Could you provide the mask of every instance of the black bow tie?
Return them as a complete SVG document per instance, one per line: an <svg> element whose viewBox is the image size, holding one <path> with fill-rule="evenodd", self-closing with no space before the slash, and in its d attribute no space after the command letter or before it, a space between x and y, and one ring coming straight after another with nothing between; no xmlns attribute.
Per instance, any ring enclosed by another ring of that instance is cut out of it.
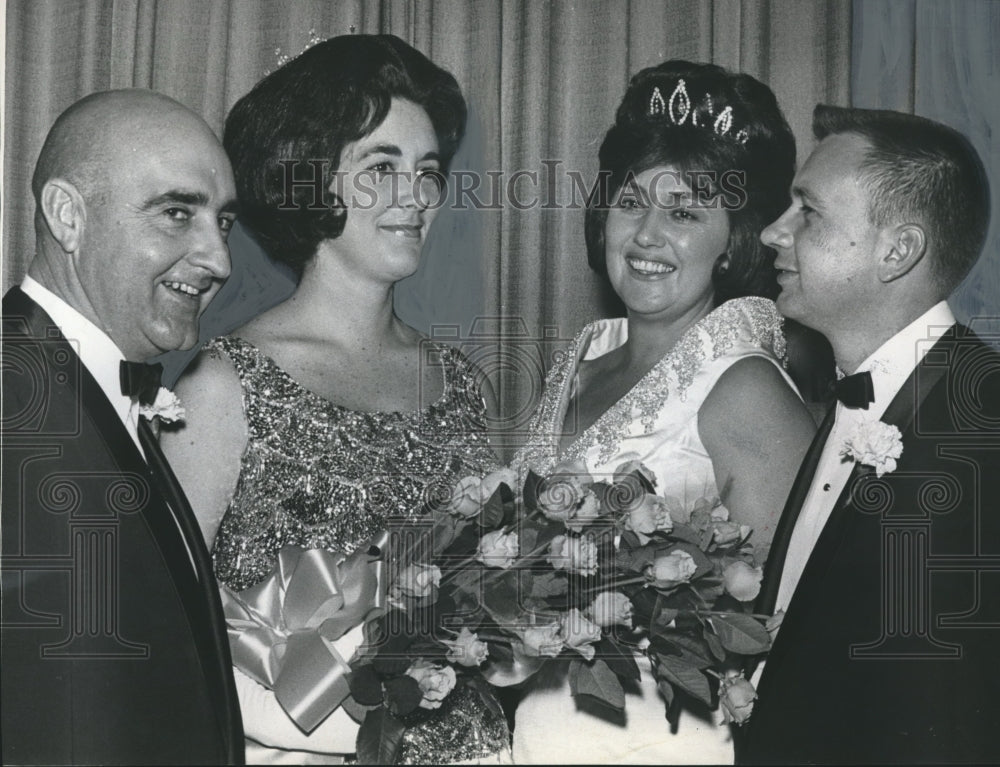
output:
<svg viewBox="0 0 1000 767"><path fill-rule="evenodd" d="M837 399L847 407L852 408L868 409L870 403L875 402L873 383L870 372L865 371L841 378L834 383L834 393Z"/></svg>
<svg viewBox="0 0 1000 767"><path fill-rule="evenodd" d="M151 364L134 362L122 360L120 364L120 384L122 394L137 399L143 405L150 405L155 401L160 385L160 380L163 368L160 363Z"/></svg>

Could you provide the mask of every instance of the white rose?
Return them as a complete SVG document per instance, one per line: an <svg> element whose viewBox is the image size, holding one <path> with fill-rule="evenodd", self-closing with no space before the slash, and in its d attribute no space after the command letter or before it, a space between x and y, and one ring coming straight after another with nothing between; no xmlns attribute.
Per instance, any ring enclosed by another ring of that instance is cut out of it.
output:
<svg viewBox="0 0 1000 767"><path fill-rule="evenodd" d="M442 574L440 568L435 565L412 564L406 567L399 574L395 584L400 595L408 597L419 598L430 596L440 584Z"/></svg>
<svg viewBox="0 0 1000 767"><path fill-rule="evenodd" d="M449 648L446 658L450 662L472 667L478 666L485 661L489 654L487 644L479 639L477 634L463 626L458 636L453 640L441 640Z"/></svg>
<svg viewBox="0 0 1000 767"><path fill-rule="evenodd" d="M673 528L673 522L667 502L662 498L656 495L647 493L638 504L629 510L625 520L625 527L638 535L642 544L647 543L651 534L657 531L670 532Z"/></svg>
<svg viewBox="0 0 1000 767"><path fill-rule="evenodd" d="M521 632L521 642L525 654L532 657L556 657L561 652L563 645L560 623L555 622L545 625L528 627Z"/></svg>
<svg viewBox="0 0 1000 767"><path fill-rule="evenodd" d="M579 504L572 514L570 519L565 522L567 528L575 532L581 532L585 526L592 523L601 517L601 505L595 493L590 490L586 490Z"/></svg>
<svg viewBox="0 0 1000 767"><path fill-rule="evenodd" d="M482 508L481 497L481 480L473 475L462 478L455 486L448 507L448 511L456 516L470 518L477 516Z"/></svg>
<svg viewBox="0 0 1000 767"><path fill-rule="evenodd" d="M588 661L592 660L597 652L593 644L601 640L602 632L600 626L587 619L578 608L573 608L560 617L560 631L565 646L579 653Z"/></svg>
<svg viewBox="0 0 1000 767"><path fill-rule="evenodd" d="M558 535L551 541L547 561L556 569L564 569L569 572L584 575L595 575L598 569L597 553L597 546L592 536L588 535L581 537L571 537L564 535Z"/></svg>
<svg viewBox="0 0 1000 767"><path fill-rule="evenodd" d="M713 536L712 540L719 546L723 546L741 540L751 532L749 526L744 526L726 521L712 521Z"/></svg>
<svg viewBox="0 0 1000 767"><path fill-rule="evenodd" d="M719 699L726 723L742 724L750 718L755 700L757 696L755 688L740 672L730 670L720 682L719 693Z"/></svg>
<svg viewBox="0 0 1000 767"><path fill-rule="evenodd" d="M455 670L450 666L444 666L422 659L418 659L409 667L405 673L417 681L423 696L419 706L426 709L437 709L455 686L457 681Z"/></svg>
<svg viewBox="0 0 1000 767"><path fill-rule="evenodd" d="M727 566L723 572L724 587L726 591L739 601L746 602L754 600L760 592L763 573L762 568L754 567L743 561L736 561Z"/></svg>
<svg viewBox="0 0 1000 767"><path fill-rule="evenodd" d="M505 533L501 531L493 531L486 534L481 538L476 556L477 560L488 566L506 569L512 566L519 553L519 544L517 532Z"/></svg>
<svg viewBox="0 0 1000 767"><path fill-rule="evenodd" d="M684 550L676 549L668 553L657 557L652 564L647 566L645 573L648 584L660 589L668 589L689 581L697 570L697 566L692 556Z"/></svg>
<svg viewBox="0 0 1000 767"><path fill-rule="evenodd" d="M551 520L568 523L575 513L577 508L587 491L585 487L569 475L552 475L541 484L538 496L538 507L545 517Z"/></svg>
<svg viewBox="0 0 1000 767"><path fill-rule="evenodd" d="M633 623L634 606L627 596L619 592L605 591L597 595L587 610L589 617L600 626L607 627L614 625L622 625L632 629Z"/></svg>

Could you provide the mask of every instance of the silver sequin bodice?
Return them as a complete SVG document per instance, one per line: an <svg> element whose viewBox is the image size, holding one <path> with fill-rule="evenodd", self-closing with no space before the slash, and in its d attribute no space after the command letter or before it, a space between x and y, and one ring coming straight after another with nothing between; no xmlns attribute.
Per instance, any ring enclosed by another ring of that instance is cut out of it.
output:
<svg viewBox="0 0 1000 767"><path fill-rule="evenodd" d="M348 553L386 527L388 517L417 515L426 500L446 496L458 478L490 471L497 464L485 434L485 407L470 367L457 350L436 344L427 358L442 368L445 389L439 400L416 412L359 412L335 405L304 388L249 342L235 337L221 337L205 348L230 358L240 378L248 438L234 495L220 526L212 554L217 578L235 590L244 590L266 577L276 562L278 551L287 543Z"/></svg>

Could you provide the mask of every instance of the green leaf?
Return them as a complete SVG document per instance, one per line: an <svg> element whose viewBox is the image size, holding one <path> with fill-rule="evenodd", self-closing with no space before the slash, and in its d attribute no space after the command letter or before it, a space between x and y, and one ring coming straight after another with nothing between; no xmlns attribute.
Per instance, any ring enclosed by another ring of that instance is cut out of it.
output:
<svg viewBox="0 0 1000 767"><path fill-rule="evenodd" d="M539 532L537 529L526 525L522 525L519 531L519 549L522 554L532 551L536 548Z"/></svg>
<svg viewBox="0 0 1000 767"><path fill-rule="evenodd" d="M692 636L677 632L673 632L665 638L681 651L681 658L699 669L711 666L710 653L704 642Z"/></svg>
<svg viewBox="0 0 1000 767"><path fill-rule="evenodd" d="M660 693L665 700L666 707L669 708L673 701L675 696L675 692L673 687L669 682L664 679L657 680L657 686Z"/></svg>
<svg viewBox="0 0 1000 767"><path fill-rule="evenodd" d="M458 526L455 538L449 546L447 552L451 558L450 562L459 562L465 557L475 554L482 536L482 528L478 523L465 521L466 523ZM448 560L442 560L446 565ZM446 570L452 570L449 566Z"/></svg>
<svg viewBox="0 0 1000 767"><path fill-rule="evenodd" d="M356 702L364 706L379 706L383 700L381 681L371 664L366 664L353 669L348 679L349 688L352 696Z"/></svg>
<svg viewBox="0 0 1000 767"><path fill-rule="evenodd" d="M585 664L581 662L574 662L577 668L575 673L571 667L570 680L571 690L574 695L588 695L619 711L623 710L625 706L625 699L624 690L617 676L603 660L596 660L591 664Z"/></svg>
<svg viewBox="0 0 1000 767"><path fill-rule="evenodd" d="M441 555L457 538L460 521L450 515L451 514L443 514L435 515L431 533L432 539L432 551L435 558Z"/></svg>
<svg viewBox="0 0 1000 767"><path fill-rule="evenodd" d="M731 652L743 655L754 655L766 652L770 647L770 638L765 628L755 619L746 615L734 614L723 616L712 616L710 621L724 647Z"/></svg>
<svg viewBox="0 0 1000 767"><path fill-rule="evenodd" d="M702 539L702 533L686 525L680 524L675 524L670 533L670 537L676 540L690 543L695 545L699 545Z"/></svg>
<svg viewBox="0 0 1000 767"><path fill-rule="evenodd" d="M404 716L416 710L423 698L418 682L406 674L388 679L384 682L385 698L386 705L390 712L397 716Z"/></svg>
<svg viewBox="0 0 1000 767"><path fill-rule="evenodd" d="M544 480L531 470L529 470L525 482L523 490L523 501L526 507L529 511L533 511L537 510L538 489Z"/></svg>
<svg viewBox="0 0 1000 767"><path fill-rule="evenodd" d="M652 550L647 551L648 557L643 561L637 560L634 555L638 551L644 549L644 545L633 531L627 530L621 534L619 545L619 561L625 563L619 565L624 567L629 568L635 563L634 569L641 570L644 565L652 562Z"/></svg>
<svg viewBox="0 0 1000 767"><path fill-rule="evenodd" d="M519 650L520 642L515 642L510 645L489 642L489 656L486 663L481 668L481 673L488 683L498 687L506 687L521 683L536 673L544 665L545 659L532 656L528 656Z"/></svg>
<svg viewBox="0 0 1000 767"><path fill-rule="evenodd" d="M628 571L641 573L647 565L651 565L657 554L663 547L663 543L655 543L640 545L638 539L632 531L625 531L621 537L621 545L614 562L618 568Z"/></svg>
<svg viewBox="0 0 1000 767"><path fill-rule="evenodd" d="M699 594L704 601L710 604L715 604L717 599L724 595L724 587L722 578L713 573L709 573L703 577L691 583L691 587Z"/></svg>
<svg viewBox="0 0 1000 767"><path fill-rule="evenodd" d="M521 616L522 607L519 602L518 575L517 571L507 571L503 573L494 574L490 573L489 583L483 585L482 598L484 608L496 622L502 625L514 625Z"/></svg>
<svg viewBox="0 0 1000 767"><path fill-rule="evenodd" d="M496 529L502 525L505 514L503 496L501 492L500 485L497 488L484 505L479 518L483 526L491 529Z"/></svg>
<svg viewBox="0 0 1000 767"><path fill-rule="evenodd" d="M410 662L408 651L412 643L412 637L403 635L396 634L385 637L373 662L373 668L375 672L383 676L390 676L403 673L408 667Z"/></svg>
<svg viewBox="0 0 1000 767"><path fill-rule="evenodd" d="M713 656L719 661L724 661L726 657L726 652L718 637L710 628L706 627L704 633L704 638L709 649Z"/></svg>
<svg viewBox="0 0 1000 767"><path fill-rule="evenodd" d="M530 593L530 597L542 599L550 597L559 596L567 593L569 585L567 576L563 573L551 572L539 574L535 571L529 576L531 585Z"/></svg>
<svg viewBox="0 0 1000 767"><path fill-rule="evenodd" d="M394 764L406 726L384 708L380 707L368 712L359 730L356 743L358 761L363 764Z"/></svg>
<svg viewBox="0 0 1000 767"><path fill-rule="evenodd" d="M657 595L657 601L650 622L650 632L656 634L662 633L671 629L670 624L674 621L678 614L679 610L667 605L662 595Z"/></svg>
<svg viewBox="0 0 1000 767"><path fill-rule="evenodd" d="M596 650L596 657L604 661L612 671L620 678L640 681L640 671L632 651L617 644L609 635L605 635L595 646Z"/></svg>
<svg viewBox="0 0 1000 767"><path fill-rule="evenodd" d="M708 681L704 674L688 662L670 655L660 655L656 668L659 676L690 694L707 705L711 706L711 696Z"/></svg>

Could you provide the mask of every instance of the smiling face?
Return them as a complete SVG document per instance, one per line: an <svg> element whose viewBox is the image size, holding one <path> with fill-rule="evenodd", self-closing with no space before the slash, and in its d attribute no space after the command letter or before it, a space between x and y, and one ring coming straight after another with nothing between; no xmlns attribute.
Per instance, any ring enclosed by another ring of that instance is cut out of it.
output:
<svg viewBox="0 0 1000 767"><path fill-rule="evenodd" d="M217 139L200 119L185 110L165 108L161 113L144 115L107 140L115 142L114 155L107 158L95 186L84 193L85 221L75 270L91 316L130 360L142 360L170 350L191 348L198 340L198 319L230 272L230 262L226 239L235 219L235 188L229 162Z"/></svg>
<svg viewBox="0 0 1000 767"><path fill-rule="evenodd" d="M430 119L423 108L407 100L394 98L385 120L369 135L344 147L339 166L339 177L330 190L343 199L347 206L346 224L340 236L328 243L328 248L344 269L378 281L393 283L410 275L418 268L420 253L436 213L441 180L437 138Z"/></svg>
<svg viewBox="0 0 1000 767"><path fill-rule="evenodd" d="M868 193L858 174L869 142L855 134L835 134L822 140L796 175L792 190L792 204L780 218L763 230L761 238L764 244L776 249L781 292L776 300L782 314L827 334L847 326L880 301L877 267L881 230L869 221Z"/></svg>
<svg viewBox="0 0 1000 767"><path fill-rule="evenodd" d="M605 226L606 266L612 287L625 304L630 316L639 315L649 319L696 321L712 310L714 293L712 274L715 263L728 247L730 232L728 214L723 208L698 205L682 176L672 166L660 166L642 172L635 177L635 183L623 186L608 214Z"/></svg>

